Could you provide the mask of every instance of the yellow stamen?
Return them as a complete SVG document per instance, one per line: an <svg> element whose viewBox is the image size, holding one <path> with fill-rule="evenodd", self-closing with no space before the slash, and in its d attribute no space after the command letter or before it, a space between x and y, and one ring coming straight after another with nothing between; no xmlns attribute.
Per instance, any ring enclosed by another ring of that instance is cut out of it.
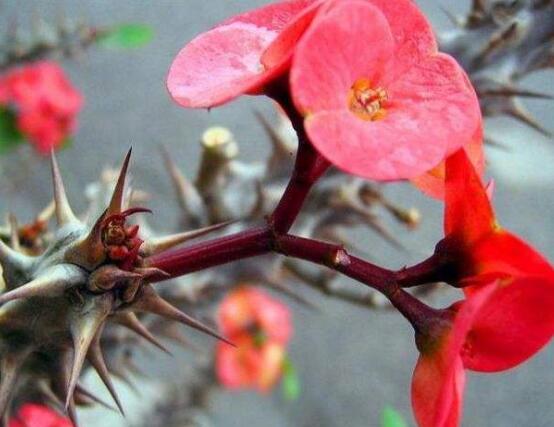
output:
<svg viewBox="0 0 554 427"><path fill-rule="evenodd" d="M387 91L380 87L372 87L370 81L364 77L356 80L350 89L348 95L348 107L356 116L364 120L371 121L382 119L386 114L384 106L388 99Z"/></svg>

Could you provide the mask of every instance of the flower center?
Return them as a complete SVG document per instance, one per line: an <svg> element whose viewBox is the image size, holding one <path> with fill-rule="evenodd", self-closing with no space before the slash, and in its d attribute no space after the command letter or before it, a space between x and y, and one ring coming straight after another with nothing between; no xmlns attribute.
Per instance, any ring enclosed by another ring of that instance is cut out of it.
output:
<svg viewBox="0 0 554 427"><path fill-rule="evenodd" d="M380 87L372 87L370 81L364 77L356 80L350 89L348 95L348 107L356 116L364 120L371 121L382 119L386 113L384 106L388 99L387 91Z"/></svg>

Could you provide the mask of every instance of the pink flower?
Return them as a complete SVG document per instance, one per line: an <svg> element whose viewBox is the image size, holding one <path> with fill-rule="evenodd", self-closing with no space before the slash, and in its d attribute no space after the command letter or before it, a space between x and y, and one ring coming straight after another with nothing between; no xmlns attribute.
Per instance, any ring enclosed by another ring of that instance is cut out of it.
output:
<svg viewBox="0 0 554 427"><path fill-rule="evenodd" d="M45 406L36 404L26 404L20 408L16 417L14 417L9 420L8 427L72 427L73 425L70 420L60 415L53 410Z"/></svg>
<svg viewBox="0 0 554 427"><path fill-rule="evenodd" d="M11 71L0 78L0 105L14 110L17 118L17 128L37 149L41 154L48 154L51 149L59 148L75 129L76 125L76 117L82 106L83 100L80 94L71 84L58 64L52 62L42 61Z"/></svg>
<svg viewBox="0 0 554 427"><path fill-rule="evenodd" d="M242 287L229 294L222 303L219 310L219 323L222 331L237 347L232 347L224 343L218 343L216 353L216 371L219 381L228 388L254 388L263 392L269 391L281 376L286 347L292 333L290 314L288 308L262 291L249 287Z"/></svg>
<svg viewBox="0 0 554 427"><path fill-rule="evenodd" d="M311 141L321 154L338 167L349 173L376 180L391 180L415 178L437 166L449 154L470 142L481 122L478 100L469 80L459 65L449 56L438 52L430 26L415 4L409 0L344 0L327 2L297 44L290 73L290 86L296 107L305 118L305 128Z"/></svg>
<svg viewBox="0 0 554 427"><path fill-rule="evenodd" d="M315 0L289 0L275 3L236 16L220 24L211 30L199 35L180 51L171 66L167 80L167 87L174 100L185 107L208 108L223 104L242 94L256 94L264 91L267 86L285 74L288 70L293 49L297 41L313 18L321 1Z"/></svg>

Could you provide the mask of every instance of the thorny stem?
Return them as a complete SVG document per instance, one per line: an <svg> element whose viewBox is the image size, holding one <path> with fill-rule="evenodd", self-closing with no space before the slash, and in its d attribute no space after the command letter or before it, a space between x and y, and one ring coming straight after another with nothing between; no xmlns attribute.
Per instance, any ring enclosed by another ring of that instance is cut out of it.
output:
<svg viewBox="0 0 554 427"><path fill-rule="evenodd" d="M443 266L438 257L432 256L427 260L412 267L405 268L397 272L380 267L362 259L349 254L342 246L288 234L311 188L329 167L329 162L316 152L309 142L304 130L302 117L297 113L288 95L289 91L283 90L283 82L278 82L270 91L270 96L279 102L288 115L299 137L299 146L292 176L286 189L273 213L267 219L265 226L245 230L232 235L213 239L187 247L163 252L145 259L146 266L160 268L171 277L175 277L235 261L265 254L272 252L322 265L354 279L382 293L390 299L392 304L418 329L423 320L429 316L436 317L435 311L401 288L430 283L439 277ZM153 282L168 279L168 276L154 277Z"/></svg>

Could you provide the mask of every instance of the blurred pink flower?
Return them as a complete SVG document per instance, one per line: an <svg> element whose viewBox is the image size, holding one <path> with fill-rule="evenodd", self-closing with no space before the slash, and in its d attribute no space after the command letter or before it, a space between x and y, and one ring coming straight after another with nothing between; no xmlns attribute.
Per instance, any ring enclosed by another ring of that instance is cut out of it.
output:
<svg viewBox="0 0 554 427"><path fill-rule="evenodd" d="M70 420L60 415L53 410L45 406L36 404L26 404L20 408L16 417L11 418L8 423L8 427L72 427L73 425Z"/></svg>
<svg viewBox="0 0 554 427"><path fill-rule="evenodd" d="M76 117L81 109L83 102L82 96L66 77L62 68L55 62L43 61L15 69L0 77L0 105L13 110L16 116L16 127L35 147L41 154L48 154L51 149L59 148L63 143L73 132L76 126Z"/></svg>
<svg viewBox="0 0 554 427"><path fill-rule="evenodd" d="M216 352L216 371L219 381L228 388L254 388L264 392L270 390L281 376L283 363L285 359L285 349L292 333L291 316L288 308L262 291L249 287L242 287L229 294L222 303L219 310L219 323L222 331L237 347L232 347L224 343L219 343Z"/></svg>

